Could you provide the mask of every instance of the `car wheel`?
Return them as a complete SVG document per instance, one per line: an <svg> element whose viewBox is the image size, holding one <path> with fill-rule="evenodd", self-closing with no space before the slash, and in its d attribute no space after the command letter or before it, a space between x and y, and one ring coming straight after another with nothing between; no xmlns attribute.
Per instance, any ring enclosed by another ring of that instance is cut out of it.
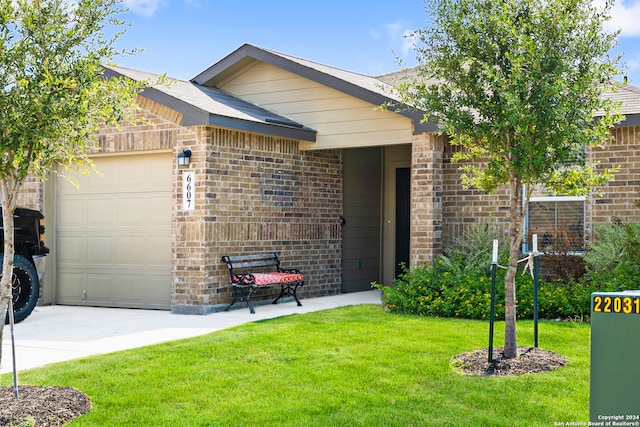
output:
<svg viewBox="0 0 640 427"><path fill-rule="evenodd" d="M28 317L36 306L39 295L39 282L37 273L33 264L25 257L19 254L15 254L14 261L12 284L14 323L19 323ZM5 322L8 323L8 314Z"/></svg>

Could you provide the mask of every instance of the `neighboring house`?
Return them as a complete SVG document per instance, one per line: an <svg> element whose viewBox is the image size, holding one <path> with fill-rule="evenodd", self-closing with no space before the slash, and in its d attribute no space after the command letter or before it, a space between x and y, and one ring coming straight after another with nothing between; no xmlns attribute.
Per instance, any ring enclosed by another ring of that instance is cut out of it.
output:
<svg viewBox="0 0 640 427"><path fill-rule="evenodd" d="M455 242L468 223L484 221L506 224L507 194L486 195L461 188L457 166L449 162L453 149L431 122L422 123L422 113L379 109L380 104L395 100L387 78L367 77L245 44L191 80L151 86L141 94L139 105L143 123L103 129L98 136L100 151L92 157L102 175L78 176L79 190L57 177L46 182L44 192L34 184L27 187L25 203L37 206L44 193L44 209L47 220L47 245L51 247L43 291L43 303L170 309L174 313L204 314L224 308L231 300L227 271L220 259L225 254L278 251L284 264L301 269L307 278L300 296L318 296L369 289L372 281L391 283L400 263L413 265L430 259ZM635 219L640 212L634 205L640 177L640 89L625 85L615 96L625 101L627 120L615 129L615 140L588 156L622 167L615 181L603 189L604 197L586 200L560 197L535 199L528 220L528 231L555 233L552 228L567 222L589 236L592 223ZM124 68L107 68L107 74L154 82L156 75ZM186 149L191 150L190 166L178 166L176 158Z"/></svg>

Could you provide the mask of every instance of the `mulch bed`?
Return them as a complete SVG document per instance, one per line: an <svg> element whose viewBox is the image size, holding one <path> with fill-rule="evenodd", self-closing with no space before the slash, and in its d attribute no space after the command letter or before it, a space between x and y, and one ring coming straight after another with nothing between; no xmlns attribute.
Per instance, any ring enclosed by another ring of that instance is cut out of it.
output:
<svg viewBox="0 0 640 427"><path fill-rule="evenodd" d="M91 408L91 402L85 394L73 388L50 386L46 387L25 385L18 387L18 399L15 398L13 387L0 387L0 426L19 425L26 420L27 424L37 427L62 426L81 415L88 412Z"/></svg>
<svg viewBox="0 0 640 427"><path fill-rule="evenodd" d="M516 358L504 359L503 348L493 348L493 359L492 363L488 363L488 349L482 349L454 356L451 361L453 369L465 375L482 376L512 376L552 371L566 365L567 361L564 357L553 352L532 347L518 347Z"/></svg>

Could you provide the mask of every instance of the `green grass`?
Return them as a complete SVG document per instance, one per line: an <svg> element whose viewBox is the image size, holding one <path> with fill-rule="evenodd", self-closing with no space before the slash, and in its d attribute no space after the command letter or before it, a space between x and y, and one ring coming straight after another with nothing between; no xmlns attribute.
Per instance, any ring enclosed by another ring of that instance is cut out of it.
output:
<svg viewBox="0 0 640 427"><path fill-rule="evenodd" d="M503 378L462 376L451 369L450 359L458 354L487 346L488 322L431 318L386 313L378 306L356 306L253 323L200 337L58 364L20 374L21 384L72 386L85 392L93 402L93 410L73 422L73 426L107 425L168 426L441 426L551 426L555 422L588 421L589 359L589 325L577 323L540 323L540 347L564 355L569 361L568 365L554 372ZM519 346L531 346L532 340L532 322L520 322L518 326ZM501 345L503 323L496 325L496 347ZM11 377L4 375L1 385L10 385Z"/></svg>

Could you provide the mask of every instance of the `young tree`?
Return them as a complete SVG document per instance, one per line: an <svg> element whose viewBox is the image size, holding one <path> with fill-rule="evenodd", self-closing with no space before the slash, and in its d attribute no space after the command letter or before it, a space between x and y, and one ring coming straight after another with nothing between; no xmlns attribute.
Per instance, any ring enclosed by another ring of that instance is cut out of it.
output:
<svg viewBox="0 0 640 427"><path fill-rule="evenodd" d="M517 354L515 276L521 247L524 212L534 188L541 184L560 195L588 195L592 187L602 185L612 178L613 170L598 170L594 164L571 164L577 152L605 142L614 123L621 120L616 105L600 96L604 90L611 87L617 74L619 58L609 56L618 34L603 32L602 23L609 18L610 1L599 11L589 0L425 0L432 20L427 27L414 32L418 62L417 76L398 84L404 102L427 113L424 118L435 120L442 131L450 136L452 144L463 147L453 161L464 161L461 167L463 185L490 193L506 186L510 194L509 227L509 260L505 283L506 326L504 356L511 359Z"/></svg>
<svg viewBox="0 0 640 427"><path fill-rule="evenodd" d="M11 288L14 252L14 225L13 216L22 184L29 175L43 181L59 165L62 170L77 170L87 172L92 166L88 154L99 147L93 135L101 123L116 123L130 114L136 106L135 97L141 86L131 81L102 78L102 64L121 54L134 52L117 51L113 44L122 34L123 23L114 16L123 11L119 6L122 0L0 0L0 146L0 184L4 230L4 248L0 294L0 343L2 338Z"/></svg>

